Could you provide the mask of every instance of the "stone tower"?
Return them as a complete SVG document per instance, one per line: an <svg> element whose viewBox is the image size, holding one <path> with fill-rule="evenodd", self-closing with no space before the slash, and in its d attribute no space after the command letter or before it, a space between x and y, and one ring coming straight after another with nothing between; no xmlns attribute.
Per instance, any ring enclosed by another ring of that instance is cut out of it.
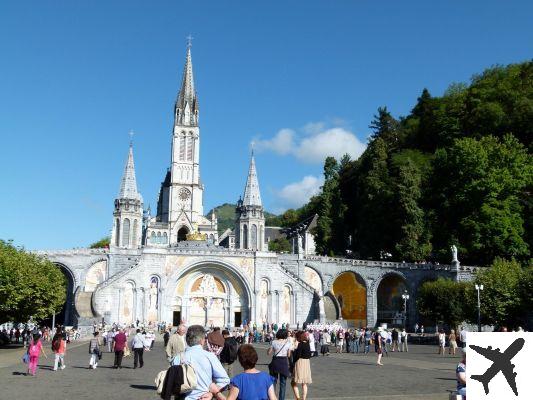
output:
<svg viewBox="0 0 533 400"><path fill-rule="evenodd" d="M130 142L129 152L120 186L118 197L115 200L115 205L113 214L114 220L110 244L111 246L131 249L135 249L141 247L142 236L143 214L143 199L137 189L132 145Z"/></svg>
<svg viewBox="0 0 533 400"><path fill-rule="evenodd" d="M261 251L265 251L264 235L265 221L261 199L259 185L258 181L254 155L252 154L243 199L239 199L236 210L237 215L236 238L236 248L241 249L247 249Z"/></svg>
<svg viewBox="0 0 533 400"><path fill-rule="evenodd" d="M168 219L171 243L175 243L178 239L178 235L195 230L203 213L203 186L200 179L199 163L200 135L198 123L199 119L199 105L194 83L190 43L187 48L186 58L181 87L174 107L174 123L172 139L172 144L168 207Z"/></svg>

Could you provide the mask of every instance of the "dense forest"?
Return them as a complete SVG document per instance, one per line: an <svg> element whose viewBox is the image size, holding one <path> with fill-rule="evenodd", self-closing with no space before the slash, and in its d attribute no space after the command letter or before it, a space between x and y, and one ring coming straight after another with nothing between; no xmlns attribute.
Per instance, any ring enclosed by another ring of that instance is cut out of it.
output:
<svg viewBox="0 0 533 400"><path fill-rule="evenodd" d="M450 262L450 245L458 246L461 263L473 265L488 265L497 257L528 261L532 244L532 208L531 195L533 170L531 137L533 133L533 61L518 64L493 67L473 77L470 84L452 84L442 97L434 97L424 89L409 115L395 119L385 106L379 108L370 126L372 132L366 150L358 160L351 160L347 155L339 160L329 157L324 164L324 184L320 194L310 199L309 203L297 210L289 210L279 217L270 219L270 224L288 226L315 212L320 216L316 233L318 251L323 254L352 255L359 258Z"/></svg>

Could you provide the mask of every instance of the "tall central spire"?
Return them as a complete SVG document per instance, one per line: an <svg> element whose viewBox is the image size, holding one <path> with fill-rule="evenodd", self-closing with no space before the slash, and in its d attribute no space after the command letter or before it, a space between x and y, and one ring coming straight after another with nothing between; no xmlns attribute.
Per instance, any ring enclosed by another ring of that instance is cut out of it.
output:
<svg viewBox="0 0 533 400"><path fill-rule="evenodd" d="M128 157L125 167L123 176L121 182L118 199L127 199L138 200L142 202L142 198L140 194L137 189L135 170L134 164L133 153L133 148L130 142Z"/></svg>
<svg viewBox="0 0 533 400"><path fill-rule="evenodd" d="M257 174L253 152L252 153L249 170L244 193L243 204L245 206L262 206L261 198Z"/></svg>
<svg viewBox="0 0 533 400"><path fill-rule="evenodd" d="M193 67L191 53L191 45L189 41L187 48L186 60L183 72L182 82L176 103L175 110L175 124L183 126L198 126L198 112L199 110L197 96L194 86Z"/></svg>

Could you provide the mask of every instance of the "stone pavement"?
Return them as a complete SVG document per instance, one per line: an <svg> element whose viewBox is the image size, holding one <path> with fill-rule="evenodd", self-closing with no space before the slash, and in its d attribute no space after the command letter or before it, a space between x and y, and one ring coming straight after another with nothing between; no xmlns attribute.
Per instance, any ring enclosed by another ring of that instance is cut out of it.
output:
<svg viewBox="0 0 533 400"><path fill-rule="evenodd" d="M330 399L347 400L367 399L372 400L406 400L411 399L448 400L447 390L455 388L455 368L460 356L437 356L437 346L413 345L408 353L392 353L390 357L383 357L384 366L379 367L375 365L376 356L373 352L368 355L356 354L332 354L327 357L312 358L313 383L309 390L309 399L322 400ZM54 397L82 399L128 400L137 399L159 399L155 392L154 379L158 372L167 367L161 339L159 340L152 351L145 353L145 368L133 370L133 357L125 358L122 370L112 370L113 354L105 352L97 370L88 370L89 357L87 343L79 343L67 350L66 360L67 368L56 372L52 371L53 360L49 343L44 346L49 358L41 358L40 366L36 377L24 376L25 365L20 362L20 355L13 356L0 349L0 365L11 364L6 367L0 367L0 399ZM267 346L257 345L260 358L258 368L266 371L269 359L266 353ZM287 399L294 399L289 384L287 390ZM240 365L235 371L241 372Z"/></svg>

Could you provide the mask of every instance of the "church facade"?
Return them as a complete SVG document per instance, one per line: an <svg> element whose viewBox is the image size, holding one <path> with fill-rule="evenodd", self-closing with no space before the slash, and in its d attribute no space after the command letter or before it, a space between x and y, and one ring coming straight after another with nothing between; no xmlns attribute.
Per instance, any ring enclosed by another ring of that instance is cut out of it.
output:
<svg viewBox="0 0 533 400"><path fill-rule="evenodd" d="M204 188L200 176L200 146L199 105L194 83L191 50L188 46L181 87L174 108L170 165L161 185L155 215L145 205L136 183L133 149L130 145L119 192L114 204L111 240L109 249L82 249L41 252L63 270L68 282L68 297L60 317L66 325L91 325L95 320L121 324L166 322L176 325L180 323L233 327L250 321L258 325L275 322L295 325L313 321L344 320L350 326L373 326L381 322L400 324L417 317L414 305L417 289L421 282L443 276L455 279L469 279L475 267L462 267L456 259L449 265L415 264L333 258L316 256L310 228L316 223L316 216L304 221L286 234L293 243L293 254L280 254L268 251L265 222L255 158L252 153L244 191L237 204L235 229L219 238L216 215L204 216L203 204ZM401 299L404 293L410 293L410 304Z"/></svg>

